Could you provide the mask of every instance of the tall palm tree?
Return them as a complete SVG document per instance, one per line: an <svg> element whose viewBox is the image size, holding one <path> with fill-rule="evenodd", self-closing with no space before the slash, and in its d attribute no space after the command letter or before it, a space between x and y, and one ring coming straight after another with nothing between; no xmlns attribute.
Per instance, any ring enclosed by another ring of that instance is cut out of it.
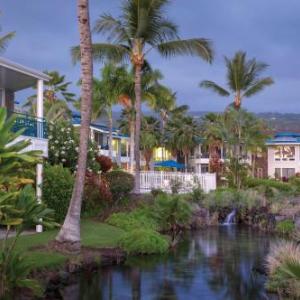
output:
<svg viewBox="0 0 300 300"><path fill-rule="evenodd" d="M93 104L98 105L98 110L97 117L99 117L102 113L106 113L108 118L109 128L109 140L108 144L109 148L109 156L112 160L113 157L112 152L112 144L113 138L112 133L113 129L112 106L119 103L120 96L127 92L128 82L128 76L126 68L122 66L118 66L114 64L110 63L104 66L101 73L101 81L94 80L94 89L96 92L93 98Z"/></svg>
<svg viewBox="0 0 300 300"><path fill-rule="evenodd" d="M159 146L160 142L160 138L159 121L155 118L151 116L144 116L142 120L141 135L141 142L140 144L141 150L145 159L146 165L146 169L150 171L150 162L153 156L153 152L155 147Z"/></svg>
<svg viewBox="0 0 300 300"><path fill-rule="evenodd" d="M233 103L235 108L240 109L243 98L247 98L252 96L260 92L266 87L271 85L274 83L272 77L266 77L260 78L261 73L269 66L264 63L258 62L255 58L247 60L245 52L240 51L235 54L233 58L229 58L225 57L225 62L227 70L227 85L228 89L224 88L220 86L216 83L212 81L205 80L200 83L200 87L206 88L211 90L222 96L227 97L233 95L234 99Z"/></svg>
<svg viewBox="0 0 300 300"><path fill-rule="evenodd" d="M80 38L81 83L81 116L80 139L78 161L78 166L72 196L66 218L61 229L56 238L59 244L64 244L69 251L76 252L80 252L80 219L82 199L86 169L87 156L89 132L91 117L92 91L93 74L92 45L89 16L89 0L77 0L77 9Z"/></svg>
<svg viewBox="0 0 300 300"><path fill-rule="evenodd" d="M101 15L96 22L94 29L95 33L101 33L109 35L109 43L98 43L93 45L93 55L95 60L111 59L119 61L130 60L135 72L135 107L136 113L135 136L135 159L136 163L135 174L135 191L139 193L140 189L140 137L141 119L142 81L142 68L145 62L145 59L151 50L155 50L164 57L168 57L185 54L198 56L209 62L211 62L213 56L210 42L206 39L200 38L189 39L183 40L179 38L177 25L166 17L166 8L170 1L168 0L123 0L121 17L115 18L109 14ZM72 52L74 60L78 59L78 47L74 47Z"/></svg>
<svg viewBox="0 0 300 300"><path fill-rule="evenodd" d="M6 50L7 46L11 39L13 39L15 35L15 31L11 32L5 34L1 36L0 37L0 54L1 54ZM0 30L1 32L1 28L0 26ZM1 15L1 11L0 13Z"/></svg>
<svg viewBox="0 0 300 300"><path fill-rule="evenodd" d="M67 103L74 102L75 98L75 94L68 91L71 82L66 82L65 75L60 75L58 71L44 71L51 79L47 82L45 82L44 99L44 108L45 118L49 121L53 122L64 119L70 115L70 110ZM27 98L26 102L22 105L25 109L29 109L30 113L36 114L36 102L37 98L36 94Z"/></svg>

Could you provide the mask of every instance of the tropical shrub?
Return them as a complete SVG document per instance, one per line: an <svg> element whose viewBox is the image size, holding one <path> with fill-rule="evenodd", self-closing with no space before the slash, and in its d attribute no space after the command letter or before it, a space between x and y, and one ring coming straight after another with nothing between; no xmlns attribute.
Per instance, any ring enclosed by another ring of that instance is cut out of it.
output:
<svg viewBox="0 0 300 300"><path fill-rule="evenodd" d="M6 236L1 242L2 246L0 253L0 298L10 296L14 298L12 295L15 288L21 288L25 287L31 289L39 296L41 296L41 289L37 281L28 279L29 269L29 264L25 261L23 257L18 254L15 249L16 244L19 237L25 229L31 226L39 224L49 228L52 228L59 225L53 221L53 210L49 209L42 203L37 202L34 189L29 185L17 192L11 193L0 194L0 225L6 226L8 234ZM8 236L11 230L15 230L15 235L9 243L8 241Z"/></svg>
<svg viewBox="0 0 300 300"><path fill-rule="evenodd" d="M182 227L188 224L190 220L191 216L191 208L190 204L179 195L175 195L161 194L156 197L154 201L153 209L153 213L158 222L161 229L165 231L172 231L173 233Z"/></svg>
<svg viewBox="0 0 300 300"><path fill-rule="evenodd" d="M293 242L283 242L279 244L272 247L267 259L268 278L267 285L268 290L274 292L278 292L278 291L289 299L300 299L300 246Z"/></svg>
<svg viewBox="0 0 300 300"><path fill-rule="evenodd" d="M251 178L247 178L246 183L246 187L251 188L255 188L260 186L271 187L276 189L282 192L292 192L293 190L290 184L285 182L279 181L272 179L267 179Z"/></svg>
<svg viewBox="0 0 300 300"><path fill-rule="evenodd" d="M170 186L172 194L178 194L180 190L182 187L182 182L180 180L176 179L171 179L170 184Z"/></svg>
<svg viewBox="0 0 300 300"><path fill-rule="evenodd" d="M129 254L159 254L164 253L168 250L169 244L168 239L157 232L153 230L149 229L145 229L137 229L127 232L123 235L119 241L118 245L123 249Z"/></svg>
<svg viewBox="0 0 300 300"><path fill-rule="evenodd" d="M157 196L161 194L165 194L165 192L161 189L152 189L151 191L151 195L155 198Z"/></svg>
<svg viewBox="0 0 300 300"><path fill-rule="evenodd" d="M101 156L96 156L96 160L100 166L100 170L104 173L108 172L113 166L113 162L112 162L111 158L103 155L99 155Z"/></svg>
<svg viewBox="0 0 300 300"><path fill-rule="evenodd" d="M74 181L74 178L71 172L68 168L65 168L61 165L56 165L52 166L47 164L44 169L44 179L42 188L43 202L47 204L47 206L55 211L55 221L59 222L63 221L67 212L72 193Z"/></svg>
<svg viewBox="0 0 300 300"><path fill-rule="evenodd" d="M205 197L205 194L202 188L200 187L195 187L194 189L193 187L192 193L190 195L190 200L193 202L198 203L202 203Z"/></svg>
<svg viewBox="0 0 300 300"><path fill-rule="evenodd" d="M133 175L124 171L118 170L114 170L104 174L104 178L106 179L112 194L112 198L115 203L119 203L122 199L126 198L133 189L134 187L134 179Z"/></svg>
<svg viewBox="0 0 300 300"><path fill-rule="evenodd" d="M278 233L285 235L291 236L295 229L295 225L293 221L293 220L288 219L280 221L276 224L276 228L275 228Z"/></svg>
<svg viewBox="0 0 300 300"><path fill-rule="evenodd" d="M72 125L68 122L64 121L49 124L49 133L48 137L49 143L49 147L48 160L51 165L61 164L65 167L70 169L73 173L77 168L78 153L79 147L79 134ZM87 164L87 169L90 171L97 172L101 169L99 165L96 161L96 157L98 153L98 146L89 140Z"/></svg>
<svg viewBox="0 0 300 300"><path fill-rule="evenodd" d="M41 162L41 151L24 151L32 142L28 140L15 141L21 135L24 130L24 128L14 132L18 128L14 128L16 117L14 116L7 118L7 112L5 108L0 108L0 160L1 164L0 173L0 189L8 191L11 190L15 190L25 185L33 182L35 171L35 165L39 162Z"/></svg>
<svg viewBox="0 0 300 300"><path fill-rule="evenodd" d="M107 220L107 223L114 226L124 229L126 231L131 231L137 229L144 229L159 230L159 226L158 222L154 219L151 213L151 208L140 208L128 213L115 213L110 216Z"/></svg>

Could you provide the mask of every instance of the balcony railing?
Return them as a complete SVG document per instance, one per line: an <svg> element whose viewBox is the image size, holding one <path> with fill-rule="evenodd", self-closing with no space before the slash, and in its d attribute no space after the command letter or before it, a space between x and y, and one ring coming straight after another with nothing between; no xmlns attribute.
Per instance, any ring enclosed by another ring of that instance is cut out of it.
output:
<svg viewBox="0 0 300 300"><path fill-rule="evenodd" d="M14 115L16 119L15 118L15 123L13 127L13 131L16 132L22 129L24 130L22 134L23 135L31 137L41 138L46 139L48 138L47 126L47 122L42 118L38 118L30 115L14 112L9 115Z"/></svg>

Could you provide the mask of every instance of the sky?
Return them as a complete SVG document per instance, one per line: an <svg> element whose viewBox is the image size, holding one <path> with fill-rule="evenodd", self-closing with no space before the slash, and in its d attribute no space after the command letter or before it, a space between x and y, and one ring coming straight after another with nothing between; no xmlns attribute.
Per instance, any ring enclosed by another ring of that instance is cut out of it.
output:
<svg viewBox="0 0 300 300"><path fill-rule="evenodd" d="M255 58L268 64L268 68L264 75L273 77L275 84L252 98L244 99L244 107L253 112L289 112L300 113L300 0L172 0L166 13L168 17L178 24L181 38L203 37L210 39L213 43L215 58L211 65L198 58L182 56L165 60L153 51L148 59L154 68L159 68L164 75L163 82L177 93L178 104L188 104L192 111L222 111L233 99L218 96L207 90L199 88L199 82L206 79L215 81L222 85L226 84L226 70L224 64L224 56L232 57L236 51L241 50L246 51L249 58ZM79 65L73 66L70 56L70 48L79 43L75 0L0 0L0 22L2 29L2 34L9 31L16 30L16 36L3 56L14 61L39 70L57 70L62 74L66 75L68 81L72 81L71 90L78 93L78 88L76 84L80 75ZM90 0L90 8L92 25L100 14L109 13L117 17L120 13L121 0ZM94 75L98 77L102 64L94 64ZM93 35L93 42L104 41L104 37L99 35ZM26 92L18 95L20 101L26 96Z"/></svg>

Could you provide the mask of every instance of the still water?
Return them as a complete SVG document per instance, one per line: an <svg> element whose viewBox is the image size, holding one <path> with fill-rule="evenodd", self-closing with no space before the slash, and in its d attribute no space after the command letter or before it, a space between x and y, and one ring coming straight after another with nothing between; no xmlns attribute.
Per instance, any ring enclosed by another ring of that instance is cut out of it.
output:
<svg viewBox="0 0 300 300"><path fill-rule="evenodd" d="M239 228L235 226L222 226L186 234L176 249L170 254L163 256L147 256L128 259L124 265L118 266L106 267L95 273L82 275L78 283L68 287L64 290L64 300L91 299L108 300L113 299L120 300L181 299L186 300L190 299L213 300L243 300L278 299L273 295L268 295L265 290L264 285L266 279L262 272L265 257L271 244L275 242L274 238L248 228Z"/></svg>

